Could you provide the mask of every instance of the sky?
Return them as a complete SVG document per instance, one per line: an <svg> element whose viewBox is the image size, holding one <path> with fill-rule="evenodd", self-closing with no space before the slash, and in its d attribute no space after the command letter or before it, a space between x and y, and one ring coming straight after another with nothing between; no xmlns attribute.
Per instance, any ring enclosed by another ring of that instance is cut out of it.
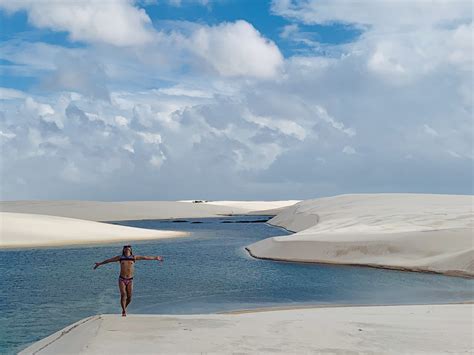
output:
<svg viewBox="0 0 474 355"><path fill-rule="evenodd" d="M419 193L472 194L474 173L473 124L473 6L470 0L337 1L333 0L49 0L0 0L0 200L143 200L220 199L253 200L305 199L354 193Z"/></svg>

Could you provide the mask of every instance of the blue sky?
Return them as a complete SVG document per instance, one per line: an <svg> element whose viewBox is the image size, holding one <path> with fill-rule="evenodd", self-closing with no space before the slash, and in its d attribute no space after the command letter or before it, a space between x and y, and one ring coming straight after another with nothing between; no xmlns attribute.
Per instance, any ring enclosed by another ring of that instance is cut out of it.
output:
<svg viewBox="0 0 474 355"><path fill-rule="evenodd" d="M265 37L275 42L283 55L288 57L308 49L304 43L292 41L287 38L282 38L281 33L287 25L291 25L292 21L272 13L271 8L272 1L232 0L210 2L206 5L193 1L184 1L178 6L168 1L144 2L141 6L149 16L157 30L172 31L180 27L180 23L198 23L210 25L217 25L223 22L234 22L238 20L244 20L250 23ZM67 31L57 31L46 28L37 28L29 23L27 11L21 10L13 13L0 10L0 21L1 27L0 40L4 42L15 41L38 42L70 48L87 47L87 43L80 41L71 41ZM361 28L340 22L322 25L318 24L300 24L299 29L306 37L323 45L335 45L347 43L356 40L362 32ZM2 85L9 88L26 90L37 84L37 78L33 76L24 76L12 75L7 68L14 63L1 58L2 72Z"/></svg>
<svg viewBox="0 0 474 355"><path fill-rule="evenodd" d="M4 199L92 199L115 200L142 199L299 199L348 193L373 192L473 193L472 69L472 3L468 1L397 2L307 0L239 1L235 0L79 1L26 0L19 2L0 2L0 142L2 150L0 195Z"/></svg>

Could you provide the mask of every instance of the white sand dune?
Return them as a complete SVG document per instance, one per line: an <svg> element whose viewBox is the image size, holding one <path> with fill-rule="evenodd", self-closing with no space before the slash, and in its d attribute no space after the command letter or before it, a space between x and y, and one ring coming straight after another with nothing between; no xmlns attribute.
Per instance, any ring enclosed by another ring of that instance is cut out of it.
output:
<svg viewBox="0 0 474 355"><path fill-rule="evenodd" d="M145 230L147 229L131 228L95 223L86 223L86 221L108 221L158 219L171 219L215 217L226 215L242 215L261 210L280 208L294 204L297 201L216 201L212 203L189 203L189 201L137 201L115 202L87 201L8 201L0 203L0 209L2 216L0 231L0 248L63 245L83 243L99 243L122 240L132 240L153 239L183 235L175 232ZM65 217L61 219L52 216Z"/></svg>
<svg viewBox="0 0 474 355"><path fill-rule="evenodd" d="M172 238L186 236L188 233L171 231L142 229L70 218L33 214L0 212L0 248L34 247L37 246L58 246L72 244L82 244L103 243L117 241L149 240L154 239Z"/></svg>
<svg viewBox="0 0 474 355"><path fill-rule="evenodd" d="M281 200L279 201L210 201L205 203L209 205L223 206L241 209L246 211L248 213L264 213L272 210L272 214L278 214L273 212L277 210L280 211L301 201L299 200Z"/></svg>
<svg viewBox="0 0 474 355"><path fill-rule="evenodd" d="M216 201L198 200L200 205L201 204L219 206L232 208L236 208L245 214L252 215L261 215L274 216L278 214L287 208L301 201L302 200L287 200L265 201ZM196 202L196 200L183 200L177 202L188 202L186 203Z"/></svg>
<svg viewBox="0 0 474 355"><path fill-rule="evenodd" d="M247 250L255 257L279 260L361 265L443 273L455 275L474 276L474 232L473 195L408 194L404 193L382 193L380 194L350 194L304 201L288 208L270 220L270 224L280 226L298 233L288 236L268 238L248 246Z"/></svg>
<svg viewBox="0 0 474 355"><path fill-rule="evenodd" d="M135 201L113 202L91 201L5 201L0 203L0 211L50 215L75 218L96 221L109 221L155 219L192 218L213 217L221 215L242 214L246 212L237 208L204 204L194 204L182 202L166 201Z"/></svg>
<svg viewBox="0 0 474 355"><path fill-rule="evenodd" d="M123 318L117 315L99 315L84 319L30 346L19 354L120 354L233 353L247 354L252 353L370 353L374 354L387 353L397 354L404 353L460 353L473 351L472 318L473 306L469 304L455 305L433 305L297 309L236 314L184 315L133 315Z"/></svg>
<svg viewBox="0 0 474 355"><path fill-rule="evenodd" d="M192 201L135 201L113 202L91 201L2 201L0 205L0 211L7 212L38 214L58 216L97 221L109 221L155 219L194 218L217 217L215 216L247 214L251 212L268 210L292 205L298 201L214 201L207 203L189 203Z"/></svg>

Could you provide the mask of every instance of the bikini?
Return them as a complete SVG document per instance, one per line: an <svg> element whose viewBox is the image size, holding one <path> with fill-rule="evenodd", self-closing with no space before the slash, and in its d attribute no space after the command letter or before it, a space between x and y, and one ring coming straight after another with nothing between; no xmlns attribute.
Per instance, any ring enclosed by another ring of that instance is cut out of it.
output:
<svg viewBox="0 0 474 355"><path fill-rule="evenodd" d="M126 286L127 286L133 281L133 277L128 278L120 276L119 277L119 283L121 282ZM135 262L135 257L133 256L127 256L123 255L120 257L120 261L130 261Z"/></svg>

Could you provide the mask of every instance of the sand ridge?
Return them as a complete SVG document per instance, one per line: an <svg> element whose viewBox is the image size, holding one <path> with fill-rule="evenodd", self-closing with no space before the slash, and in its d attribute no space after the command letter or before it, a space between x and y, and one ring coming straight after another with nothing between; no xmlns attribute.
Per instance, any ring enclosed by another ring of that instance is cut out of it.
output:
<svg viewBox="0 0 474 355"><path fill-rule="evenodd" d="M297 201L212 201L212 203L189 203L192 201L136 201L114 202L90 201L5 201L0 203L0 248L42 247L81 244L88 244L168 238L183 236L188 233L133 228L97 222L106 221L164 219L202 218L235 215L243 215L260 210L271 210L280 209L295 203Z"/></svg>
<svg viewBox="0 0 474 355"><path fill-rule="evenodd" d="M0 212L0 249L9 248L19 248L45 246L49 247L80 244L89 244L113 242L119 241L150 240L183 237L189 233L173 231L144 229L70 218L33 214Z"/></svg>
<svg viewBox="0 0 474 355"><path fill-rule="evenodd" d="M349 194L304 201L289 207L268 222L297 233L293 235L269 238L247 246L249 253L256 258L290 261L373 266L403 270L435 272L459 276L474 276L474 232L473 195L452 195L386 193L382 194Z"/></svg>

